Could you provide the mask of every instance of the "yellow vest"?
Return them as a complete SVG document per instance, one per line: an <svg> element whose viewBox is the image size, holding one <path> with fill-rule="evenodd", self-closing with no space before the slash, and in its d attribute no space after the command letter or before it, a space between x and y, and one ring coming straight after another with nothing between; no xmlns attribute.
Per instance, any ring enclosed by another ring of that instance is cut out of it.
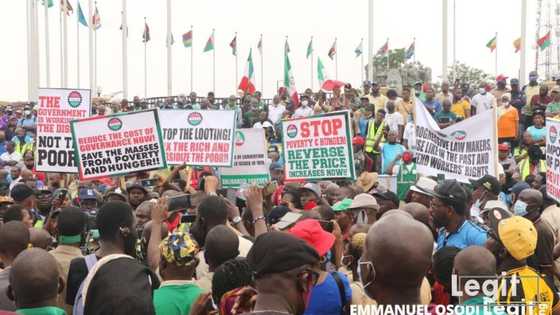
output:
<svg viewBox="0 0 560 315"><path fill-rule="evenodd" d="M383 131L385 128L385 122L383 121L377 129L376 131L375 129L375 124L374 120L370 122L368 126L368 130L365 143L365 152L370 153L380 153L374 150L374 145L378 137L381 137L380 143L384 141Z"/></svg>
<svg viewBox="0 0 560 315"><path fill-rule="evenodd" d="M521 160L519 164L519 167L521 178L524 182L525 178L530 175L530 165L529 158L524 158L526 159ZM538 168L540 169L538 170L540 174L541 173L546 172L546 161L541 159Z"/></svg>

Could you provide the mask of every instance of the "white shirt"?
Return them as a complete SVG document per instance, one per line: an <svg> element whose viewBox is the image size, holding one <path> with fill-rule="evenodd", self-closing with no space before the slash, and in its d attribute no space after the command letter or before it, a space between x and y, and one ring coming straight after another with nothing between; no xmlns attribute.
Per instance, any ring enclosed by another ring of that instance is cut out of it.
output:
<svg viewBox="0 0 560 315"><path fill-rule="evenodd" d="M414 151L416 148L416 135L414 125L412 122L408 122L404 128L403 137L404 140L407 140L407 149L410 150Z"/></svg>
<svg viewBox="0 0 560 315"><path fill-rule="evenodd" d="M22 160L22 156L18 153L15 150L14 152L10 154L11 153L6 152L1 155L0 154L0 159L5 162L9 162L13 161L18 162Z"/></svg>
<svg viewBox="0 0 560 315"><path fill-rule="evenodd" d="M399 131L399 126L403 126L404 124L404 120L401 114L400 113L395 111L393 114L387 113L385 116L385 123L389 128L392 131Z"/></svg>
<svg viewBox="0 0 560 315"><path fill-rule="evenodd" d="M301 106L295 110L293 118L298 118L307 117L313 115L313 109L308 106Z"/></svg>
<svg viewBox="0 0 560 315"><path fill-rule="evenodd" d="M479 114L483 112L492 108L496 102L495 98L492 94L487 92L488 93L482 94L477 94L472 98L471 105L475 107L476 109L476 114Z"/></svg>
<svg viewBox="0 0 560 315"><path fill-rule="evenodd" d="M253 126L253 128L266 128L270 127L274 128L272 124L268 121L264 121L263 123L259 122L256 122Z"/></svg>
<svg viewBox="0 0 560 315"><path fill-rule="evenodd" d="M269 106L268 111L268 119L274 124L275 124L281 120L283 114L286 110L285 106L281 104L277 104L279 105L273 105Z"/></svg>

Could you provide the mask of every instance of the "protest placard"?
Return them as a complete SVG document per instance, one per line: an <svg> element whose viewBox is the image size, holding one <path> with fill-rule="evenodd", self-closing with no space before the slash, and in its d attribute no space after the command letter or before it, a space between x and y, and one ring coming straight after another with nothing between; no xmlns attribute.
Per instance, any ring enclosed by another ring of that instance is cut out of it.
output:
<svg viewBox="0 0 560 315"><path fill-rule="evenodd" d="M210 110L206 111L176 110L162 110L160 113L160 120L164 142L165 149L168 163L175 165L184 164L194 166L232 166L233 162L233 158L236 115L234 111L220 111Z"/></svg>
<svg viewBox="0 0 560 315"><path fill-rule="evenodd" d="M157 110L144 111L118 114L107 116L99 116L71 122L72 131L79 169L80 179L89 180L106 176L115 176L140 171L144 171L163 168L167 167L159 123Z"/></svg>
<svg viewBox="0 0 560 315"><path fill-rule="evenodd" d="M495 114L494 110L489 110L443 129L439 128L437 124L421 103L416 103L416 148L414 154L416 159L417 169L420 174L427 176L436 176L441 173L448 179L455 179L467 183L469 179L478 179L483 176L489 174L497 177L497 142Z"/></svg>
<svg viewBox="0 0 560 315"><path fill-rule="evenodd" d="M239 129L235 131L234 162L233 167L224 167L220 169L220 177L223 188L232 188L236 189L245 184L254 184L261 185L267 183L270 179L270 177L267 160L267 148L265 136L265 130L261 128L254 128L250 129Z"/></svg>
<svg viewBox="0 0 560 315"><path fill-rule="evenodd" d="M547 130L546 153L547 168L546 181L546 187L548 196L560 203L560 142L558 138L558 132L560 129L560 120L558 120L547 118L546 123Z"/></svg>
<svg viewBox="0 0 560 315"><path fill-rule="evenodd" d="M315 181L325 179L355 179L355 171L353 161L353 153L351 141L351 123L348 110L286 121L282 122L283 141L285 168L285 181Z"/></svg>
<svg viewBox="0 0 560 315"><path fill-rule="evenodd" d="M37 126L37 134L35 166L37 171L46 172L78 173L78 169L75 160L70 121L89 117L91 111L90 90L78 89L66 89L38 88L38 95Z"/></svg>

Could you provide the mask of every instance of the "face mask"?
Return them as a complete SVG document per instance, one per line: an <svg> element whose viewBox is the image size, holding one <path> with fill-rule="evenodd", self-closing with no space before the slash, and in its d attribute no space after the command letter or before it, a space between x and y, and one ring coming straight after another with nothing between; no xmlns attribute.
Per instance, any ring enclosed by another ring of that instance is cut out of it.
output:
<svg viewBox="0 0 560 315"><path fill-rule="evenodd" d="M479 91L479 93L483 95L486 94L486 90L484 88L480 88Z"/></svg>
<svg viewBox="0 0 560 315"><path fill-rule="evenodd" d="M365 290L366 288L372 284L375 280L376 275L374 266L372 262L368 261L362 261L361 258L358 261L358 265L357 270L358 278L363 287L363 288L367 295L367 290ZM364 282L363 276L361 272L362 268L367 268L367 266L370 266L371 271L373 274L373 278L372 280L365 283Z"/></svg>
<svg viewBox="0 0 560 315"><path fill-rule="evenodd" d="M25 113L24 114L27 116L31 114L31 111L27 110L23 112Z"/></svg>
<svg viewBox="0 0 560 315"><path fill-rule="evenodd" d="M475 203L471 206L470 211L471 216L476 217L480 217L481 208L480 210L481 203L480 199L477 199Z"/></svg>
<svg viewBox="0 0 560 315"><path fill-rule="evenodd" d="M308 105L308 101L302 101L302 106L307 106Z"/></svg>
<svg viewBox="0 0 560 315"><path fill-rule="evenodd" d="M528 204L523 201L519 200L517 200L513 206L514 214L519 216L523 216L527 214L527 208Z"/></svg>

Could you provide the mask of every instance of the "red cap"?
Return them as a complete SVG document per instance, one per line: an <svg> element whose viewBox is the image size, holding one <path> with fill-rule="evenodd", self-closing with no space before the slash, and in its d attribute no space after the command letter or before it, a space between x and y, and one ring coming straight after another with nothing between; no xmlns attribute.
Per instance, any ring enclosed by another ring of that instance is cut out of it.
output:
<svg viewBox="0 0 560 315"><path fill-rule="evenodd" d="M314 219L306 219L295 224L295 226L290 229L289 233L305 241L313 247L321 257L325 256L334 244L335 240L334 236L323 229L318 221Z"/></svg>
<svg viewBox="0 0 560 315"><path fill-rule="evenodd" d="M503 75L504 74L501 74L497 76L496 79L497 82L502 81L504 81L508 79L508 77Z"/></svg>
<svg viewBox="0 0 560 315"><path fill-rule="evenodd" d="M508 144L506 143L502 143L501 145L500 143L498 147L499 151L509 151L510 149Z"/></svg>
<svg viewBox="0 0 560 315"><path fill-rule="evenodd" d="M352 144L355 145L364 145L365 141L363 137L359 136L356 136L352 138Z"/></svg>

